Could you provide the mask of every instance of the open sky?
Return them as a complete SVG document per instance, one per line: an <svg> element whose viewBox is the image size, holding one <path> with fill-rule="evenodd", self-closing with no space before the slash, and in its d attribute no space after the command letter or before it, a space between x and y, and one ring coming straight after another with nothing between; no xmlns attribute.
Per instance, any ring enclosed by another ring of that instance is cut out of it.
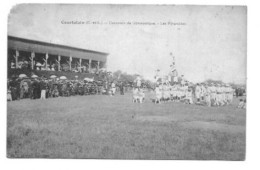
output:
<svg viewBox="0 0 260 170"><path fill-rule="evenodd" d="M109 53L107 66L110 71L121 70L128 73L135 73L143 75L146 78L153 79L156 69L160 69L162 74L168 74L170 70L171 60L170 52L176 57L176 67L179 73L184 75L185 78L193 82L198 82L209 78L219 80L226 82L242 83L246 83L246 76L247 16L247 11L246 7L240 6L173 6L123 5L55 5L23 4L12 7L8 19L8 35L48 42L66 45ZM145 22L154 23L157 25L134 25L135 22ZM84 24L63 24L71 21L84 22ZM111 24L111 22L123 22L132 24ZM168 23L182 23L182 25L171 25ZM100 22L99 24L90 23L95 21Z"/></svg>

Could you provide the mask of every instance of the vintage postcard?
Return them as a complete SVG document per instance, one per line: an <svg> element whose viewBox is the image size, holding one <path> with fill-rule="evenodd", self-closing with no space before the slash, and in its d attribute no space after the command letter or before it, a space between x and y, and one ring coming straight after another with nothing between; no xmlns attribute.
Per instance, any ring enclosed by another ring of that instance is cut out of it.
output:
<svg viewBox="0 0 260 170"><path fill-rule="evenodd" d="M8 52L7 61L7 158L60 158L93 159L204 160L221 160L244 161L246 152L246 96L247 6L206 6L184 5L101 5L79 4L18 4L11 9L8 20L7 48Z"/></svg>

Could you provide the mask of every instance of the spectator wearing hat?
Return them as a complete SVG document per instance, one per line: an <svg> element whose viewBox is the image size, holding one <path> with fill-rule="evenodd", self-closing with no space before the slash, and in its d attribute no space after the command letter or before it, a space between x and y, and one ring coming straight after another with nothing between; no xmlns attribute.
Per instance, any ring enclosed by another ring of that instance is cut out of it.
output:
<svg viewBox="0 0 260 170"><path fill-rule="evenodd" d="M122 95L124 95L124 85L122 81L119 86L121 96Z"/></svg>
<svg viewBox="0 0 260 170"><path fill-rule="evenodd" d="M46 99L46 95L47 83L46 83L44 78L43 78L40 83L41 94L41 98L39 99Z"/></svg>
<svg viewBox="0 0 260 170"><path fill-rule="evenodd" d="M242 100L244 99L240 99L239 105L236 107L240 109L245 109L246 107L246 99Z"/></svg>
<svg viewBox="0 0 260 170"><path fill-rule="evenodd" d="M114 80L111 84L111 88L112 96L114 96L116 91L116 86L114 82Z"/></svg>
<svg viewBox="0 0 260 170"><path fill-rule="evenodd" d="M195 96L197 100L197 102L200 102L201 94L201 88L199 83L198 82L195 88Z"/></svg>

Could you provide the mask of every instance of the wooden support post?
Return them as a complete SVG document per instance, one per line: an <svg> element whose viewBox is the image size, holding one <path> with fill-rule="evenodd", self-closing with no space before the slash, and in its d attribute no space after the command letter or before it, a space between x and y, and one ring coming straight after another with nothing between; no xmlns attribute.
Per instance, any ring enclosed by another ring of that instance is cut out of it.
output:
<svg viewBox="0 0 260 170"><path fill-rule="evenodd" d="M82 73L82 68L81 67L82 63L82 59L80 57L79 62L80 73L81 71Z"/></svg>
<svg viewBox="0 0 260 170"><path fill-rule="evenodd" d="M46 53L45 60L45 67L46 71L48 67L48 57L49 59L48 53Z"/></svg>
<svg viewBox="0 0 260 170"><path fill-rule="evenodd" d="M92 61L93 60L89 59L89 72L91 72L92 67L91 69L92 62Z"/></svg>
<svg viewBox="0 0 260 170"><path fill-rule="evenodd" d="M72 60L72 56L70 56L69 62L70 72L72 69L71 64Z"/></svg>
<svg viewBox="0 0 260 170"><path fill-rule="evenodd" d="M34 67L34 63L35 53L33 52L31 52L31 59L30 57L31 61L31 68L33 71Z"/></svg>
<svg viewBox="0 0 260 170"><path fill-rule="evenodd" d="M99 72L100 66L100 61L98 61L97 64L97 69Z"/></svg>
<svg viewBox="0 0 260 170"><path fill-rule="evenodd" d="M58 67L58 71L61 71L60 60L61 62L61 57L62 56L58 55L58 61L57 59Z"/></svg>
<svg viewBox="0 0 260 170"><path fill-rule="evenodd" d="M15 59L16 69L19 67L18 64L19 51L17 49L16 52Z"/></svg>

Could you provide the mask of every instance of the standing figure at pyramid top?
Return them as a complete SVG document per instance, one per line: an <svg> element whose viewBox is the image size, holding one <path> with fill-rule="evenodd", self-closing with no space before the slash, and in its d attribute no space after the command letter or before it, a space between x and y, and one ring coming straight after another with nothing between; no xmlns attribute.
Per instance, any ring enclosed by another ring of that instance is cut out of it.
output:
<svg viewBox="0 0 260 170"><path fill-rule="evenodd" d="M172 58L172 64L170 65L171 71L172 80L173 82L177 82L178 80L178 73L176 67L175 58L176 57L172 55L174 54L170 53L170 55Z"/></svg>

